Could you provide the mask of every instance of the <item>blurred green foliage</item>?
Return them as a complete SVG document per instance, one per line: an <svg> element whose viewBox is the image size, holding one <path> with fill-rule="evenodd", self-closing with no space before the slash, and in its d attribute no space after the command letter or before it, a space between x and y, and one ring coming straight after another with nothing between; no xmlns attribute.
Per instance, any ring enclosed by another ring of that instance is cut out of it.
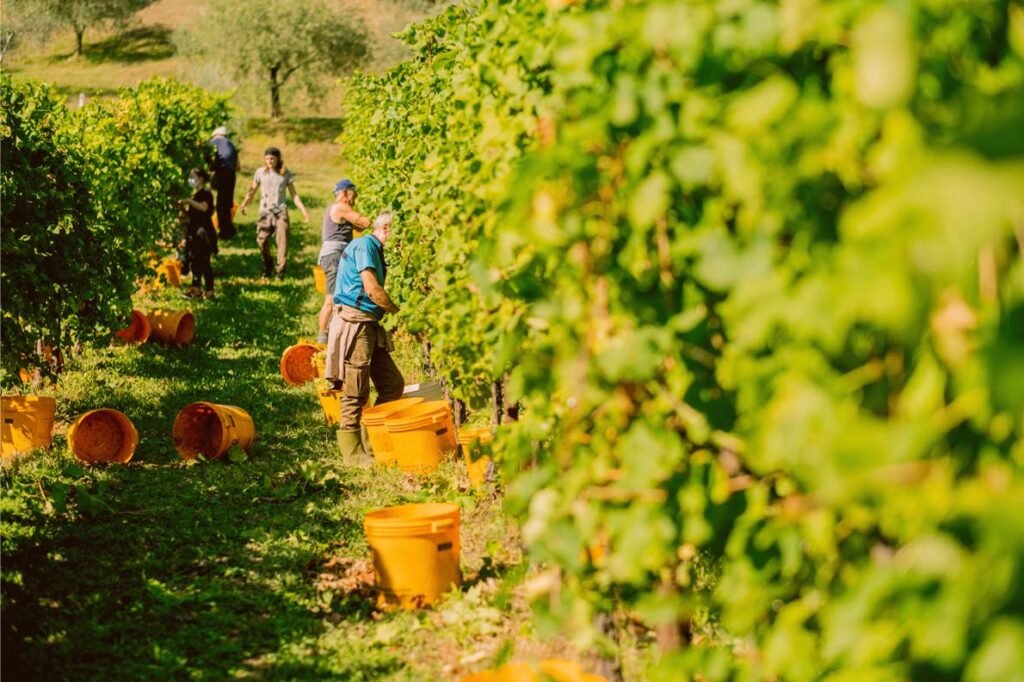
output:
<svg viewBox="0 0 1024 682"><path fill-rule="evenodd" d="M406 324L432 341L437 365L462 397L480 400L488 381L507 370L524 417L495 444L512 479L509 497L535 558L561 567L560 579L540 603L540 614L592 644L603 641L589 626L596 612L626 610L647 624L703 645L669 649L651 679L1021 679L1024 626L1023 534L1024 320L1024 9L1005 1L818 2L814 0L506 3L486 0L448 13L405 34L417 57L382 77L356 80L344 142L368 200L399 211L395 281ZM702 551L718 558L721 572L713 586L693 589ZM710 634L691 630L697 619L713 625Z"/></svg>

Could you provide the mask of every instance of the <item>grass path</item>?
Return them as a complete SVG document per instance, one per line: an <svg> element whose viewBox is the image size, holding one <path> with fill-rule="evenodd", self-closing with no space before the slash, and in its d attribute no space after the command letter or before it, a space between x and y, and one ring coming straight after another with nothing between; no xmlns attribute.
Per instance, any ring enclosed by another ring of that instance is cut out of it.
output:
<svg viewBox="0 0 1024 682"><path fill-rule="evenodd" d="M308 271L317 251L313 228L295 227L289 275L283 282L258 286L259 261L250 220L217 260L218 298L209 302L185 302L174 291L158 290L139 298L139 307L193 308L197 323L196 341L180 350L149 344L134 349L114 346L84 352L48 391L57 398L59 431L53 449L4 466L2 474L2 674L13 679L267 679L430 680L450 678L506 659L565 653L565 642L538 643L531 633L517 585L525 570L515 537L492 494L475 495L467 491L463 465L452 463L420 482L393 471L348 470L342 467L312 387L286 388L279 376L280 352L298 338L314 335L318 298ZM375 610L361 518L366 509L419 500L456 501L463 508L463 568L467 583L435 610L381 614ZM232 404L248 409L256 424L257 442L247 461L183 463L173 449L170 433L174 415L195 399ZM67 452L62 433L77 414L99 406L118 408L135 422L141 441L129 465L84 468ZM414 347L407 339L398 360L410 381L417 380ZM324 203L310 196L311 214L319 215Z"/></svg>

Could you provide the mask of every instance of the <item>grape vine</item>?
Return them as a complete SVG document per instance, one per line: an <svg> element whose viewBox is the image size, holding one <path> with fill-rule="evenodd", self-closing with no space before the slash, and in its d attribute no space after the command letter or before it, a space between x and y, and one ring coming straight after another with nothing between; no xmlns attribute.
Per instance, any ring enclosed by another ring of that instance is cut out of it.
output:
<svg viewBox="0 0 1024 682"><path fill-rule="evenodd" d="M113 100L96 100L80 110L68 110L52 86L14 82L5 75L0 83L2 151L2 244L4 264L2 273L3 365L6 381L16 378L18 368L51 369L36 352L37 342L64 349L81 342L109 342L111 331L124 326L138 278L148 267L146 256L158 239L171 237L177 221L173 200L185 194L188 167L206 165L208 131L228 118L228 98L172 81L155 79L124 90Z"/></svg>
<svg viewBox="0 0 1024 682"><path fill-rule="evenodd" d="M651 679L1019 679L1024 648L1024 517L1024 259L1024 9L1011 2L656 2L508 3L484 0L407 31L415 57L382 77L356 78L343 142L369 198L400 211L396 282L407 311L401 322L430 339L438 368L462 397L476 398L507 369L523 416L496 441L509 481L509 499L534 558L553 568L537 614L592 643L604 642L590 625L596 613L624 614L656 630L663 652Z"/></svg>

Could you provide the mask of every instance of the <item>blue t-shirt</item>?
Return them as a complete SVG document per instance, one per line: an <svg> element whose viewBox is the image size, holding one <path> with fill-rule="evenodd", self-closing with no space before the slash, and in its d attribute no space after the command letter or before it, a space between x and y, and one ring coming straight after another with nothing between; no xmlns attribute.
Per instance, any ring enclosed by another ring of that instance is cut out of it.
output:
<svg viewBox="0 0 1024 682"><path fill-rule="evenodd" d="M379 240L370 233L358 238L349 243L341 254L336 286L333 300L335 304L350 306L374 315L379 319L383 317L385 311L370 299L364 289L360 273L367 269L373 269L380 286L384 285L386 274L386 265L384 261L383 246Z"/></svg>

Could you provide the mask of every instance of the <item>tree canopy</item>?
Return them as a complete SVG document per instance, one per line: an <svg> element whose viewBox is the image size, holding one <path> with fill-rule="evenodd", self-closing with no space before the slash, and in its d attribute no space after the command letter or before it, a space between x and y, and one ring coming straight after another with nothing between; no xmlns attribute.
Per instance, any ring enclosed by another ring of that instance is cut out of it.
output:
<svg viewBox="0 0 1024 682"><path fill-rule="evenodd" d="M84 34L86 30L108 22L125 22L140 10L151 4L154 0L9 0L4 4L5 46L18 37L10 29L38 32L42 30L49 33L58 28L69 28L74 32L76 40L75 55L82 56L84 46Z"/></svg>
<svg viewBox="0 0 1024 682"><path fill-rule="evenodd" d="M186 54L205 57L240 85L256 89L269 98L271 118L280 118L283 114L283 99L288 92L303 91L312 98L322 94L323 76L336 75L361 63L368 53L367 33L362 21L354 15L337 13L319 0L268 0L258 3L240 2L236 0L211 0L206 12L186 27L178 37L178 43Z"/></svg>

